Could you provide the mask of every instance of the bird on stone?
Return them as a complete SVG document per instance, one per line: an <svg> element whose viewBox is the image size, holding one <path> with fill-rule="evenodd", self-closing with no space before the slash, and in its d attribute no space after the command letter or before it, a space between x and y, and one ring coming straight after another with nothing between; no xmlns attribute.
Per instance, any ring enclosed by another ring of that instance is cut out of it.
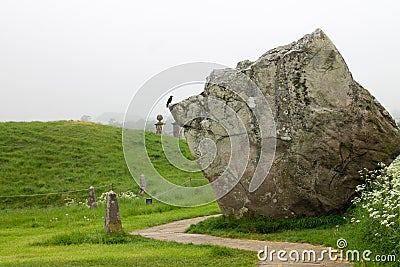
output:
<svg viewBox="0 0 400 267"><path fill-rule="evenodd" d="M168 108L170 104L172 101L173 96L170 96L167 101L166 107Z"/></svg>

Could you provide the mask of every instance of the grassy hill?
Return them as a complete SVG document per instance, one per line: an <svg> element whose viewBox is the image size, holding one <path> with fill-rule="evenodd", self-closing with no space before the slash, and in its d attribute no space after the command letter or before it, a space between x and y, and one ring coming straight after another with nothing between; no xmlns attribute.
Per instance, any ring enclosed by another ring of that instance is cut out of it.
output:
<svg viewBox="0 0 400 267"><path fill-rule="evenodd" d="M135 193L138 188L126 165L122 147L122 129L114 127L73 121L61 121L57 122L0 123L0 196L11 195L35 195L27 196L0 198L0 207L2 214L0 218L0 266L7 266L200 266L253 266L256 262L254 253L212 246L189 245L158 241L126 234L117 235L108 235L103 230L105 205L102 201L95 210L79 205L64 205L64 199L68 197L85 201L89 185L95 186L97 195L111 188L109 184L114 183L114 191L121 192L131 190ZM143 198L119 197L119 204L121 219L126 233L136 229L144 228L182 219L219 213L219 207L215 202L205 206L188 208L176 207L155 201L150 205L146 205ZM176 138L164 136L161 143L160 136L147 132L145 142L148 156L159 173L164 177L174 183L181 184L191 178L206 181L201 172L187 173L171 165L164 155L163 148L177 144ZM131 131L129 137L133 143L144 144L139 131ZM185 142L181 140L178 145L185 158L193 159ZM79 189L84 191L75 193L47 195L52 192L70 191ZM145 162L144 157L136 157L135 164L139 166Z"/></svg>
<svg viewBox="0 0 400 267"><path fill-rule="evenodd" d="M114 190L118 192L130 190L134 192L139 188L131 176L125 162L122 147L120 128L91 123L76 121L60 121L56 122L12 122L0 123L0 196L33 195L37 196L0 197L0 208L9 207L21 207L34 205L43 206L61 205L68 196L84 200L86 196L86 189L92 185L96 188L97 195L112 188L110 184L114 184ZM150 132L146 136L146 148L157 169L162 169L164 176L174 178L175 183L187 179L188 174L169 164L162 152L160 137ZM192 157L185 142L180 140L180 146L183 154L188 158ZM73 191L84 190L76 193L46 195L49 193ZM203 178L202 173L190 173L191 177ZM47 194L42 196L36 194Z"/></svg>

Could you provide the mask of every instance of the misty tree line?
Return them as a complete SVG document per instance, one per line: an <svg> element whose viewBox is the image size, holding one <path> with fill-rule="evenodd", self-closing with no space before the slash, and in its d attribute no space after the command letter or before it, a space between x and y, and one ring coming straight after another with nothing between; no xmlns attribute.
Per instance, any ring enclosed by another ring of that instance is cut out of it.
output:
<svg viewBox="0 0 400 267"><path fill-rule="evenodd" d="M145 130L151 132L155 132L155 128L154 124L156 123L156 120L152 121L146 121L143 119L139 119L135 121L131 121L125 122L124 126L123 123L113 118L110 118L106 124L107 125L121 128L125 126L125 128L141 130L143 130L145 124ZM164 132L172 135L172 124L171 126L172 121L167 121L164 128ZM98 122L94 122L91 116L87 115L83 115L80 120L80 121L85 122L91 122L104 124L105 123Z"/></svg>

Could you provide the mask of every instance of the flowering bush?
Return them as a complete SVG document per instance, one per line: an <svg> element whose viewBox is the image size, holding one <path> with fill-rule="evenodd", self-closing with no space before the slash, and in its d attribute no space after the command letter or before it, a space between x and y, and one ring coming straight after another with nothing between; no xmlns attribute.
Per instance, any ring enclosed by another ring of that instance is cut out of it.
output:
<svg viewBox="0 0 400 267"><path fill-rule="evenodd" d="M121 193L117 194L118 200L126 201L127 200L133 200L138 198L138 196L134 193L131 191L128 191L124 192L119 192ZM65 205L68 206L86 206L87 208L87 202L81 201L80 201L75 198L66 197L64 200ZM106 200L107 192L104 192L96 200L97 204L101 204L106 202Z"/></svg>
<svg viewBox="0 0 400 267"><path fill-rule="evenodd" d="M121 192L118 194L117 195L118 200L130 200L137 199L138 197L136 194L131 191L127 191L125 192ZM97 203L99 204L104 203L106 202L107 192L103 192L100 197L97 198Z"/></svg>
<svg viewBox="0 0 400 267"><path fill-rule="evenodd" d="M397 254L400 250L400 219L399 215L400 211L400 161L397 160L389 166L380 165L381 169L373 171L364 170L360 172L361 176L365 179L366 183L357 187L358 197L353 200L356 207L351 222L355 225L356 233L367 247L377 253ZM395 256L400 257L400 255Z"/></svg>

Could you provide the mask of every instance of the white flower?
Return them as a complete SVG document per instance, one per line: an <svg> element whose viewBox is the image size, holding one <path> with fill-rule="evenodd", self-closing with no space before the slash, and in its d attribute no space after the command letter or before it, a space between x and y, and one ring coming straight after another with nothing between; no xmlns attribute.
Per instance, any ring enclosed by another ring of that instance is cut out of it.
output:
<svg viewBox="0 0 400 267"><path fill-rule="evenodd" d="M378 211L375 211L369 215L371 216L369 217L374 218L379 218L380 216Z"/></svg>

